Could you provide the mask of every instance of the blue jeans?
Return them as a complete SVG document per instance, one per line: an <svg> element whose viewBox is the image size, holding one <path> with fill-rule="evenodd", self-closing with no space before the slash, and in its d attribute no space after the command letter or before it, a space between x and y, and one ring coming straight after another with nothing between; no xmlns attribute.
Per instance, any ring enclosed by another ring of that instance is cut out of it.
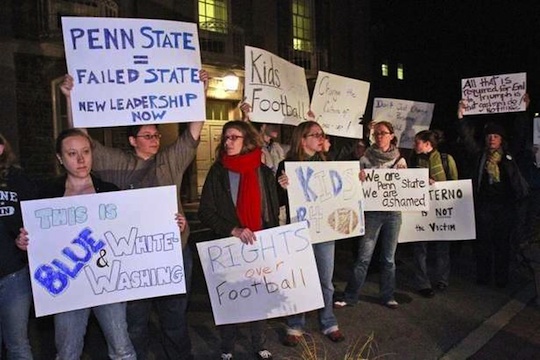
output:
<svg viewBox="0 0 540 360"><path fill-rule="evenodd" d="M149 345L150 334L149 333L149 322L153 304L155 305L159 320L161 331L163 349L168 359L174 360L191 359L193 358L191 347L191 342L189 337L187 317L188 295L190 291L190 287L192 268L192 257L189 245L182 250L183 256L186 286L186 294L175 295L131 301L127 305L127 317L129 334L137 353L137 358L140 360L146 359Z"/></svg>
<svg viewBox="0 0 540 360"><path fill-rule="evenodd" d="M427 267L427 250L430 243L435 247L435 270L434 279L436 283L444 283L447 287L449 283L450 267L450 241L432 241L434 242L416 242L413 246L415 271L414 279L415 285L419 290L429 288L431 288L431 284Z"/></svg>
<svg viewBox="0 0 540 360"><path fill-rule="evenodd" d="M91 311L93 311L99 323L107 343L109 359L136 360L136 354L128 335L126 317L126 307L125 303L114 303L95 307L65 312L54 315L55 335L55 340L57 352L56 360L79 360L83 351L84 343L88 320Z"/></svg>
<svg viewBox="0 0 540 360"><path fill-rule="evenodd" d="M313 248L321 285L324 303L324 307L318 310L320 328L323 334L327 334L338 329L338 323L333 311L333 299L334 289L332 281L334 265L335 241L313 244ZM294 335L301 335L305 326L305 312L287 317L288 333Z"/></svg>
<svg viewBox="0 0 540 360"><path fill-rule="evenodd" d="M392 212L372 211L365 213L365 235L361 237L356 260L353 266L353 270L346 287L344 297L344 301L352 305L356 304L359 299L360 292L365 282L369 265L371 261L374 250L379 239L381 247L380 260L380 296L383 303L387 302L394 299L395 283L395 255L401 223L401 212Z"/></svg>
<svg viewBox="0 0 540 360"><path fill-rule="evenodd" d="M28 321L32 297L28 267L20 270L5 276L0 279L0 339L2 339L6 347L8 359L19 359L24 360L33 358L28 337Z"/></svg>

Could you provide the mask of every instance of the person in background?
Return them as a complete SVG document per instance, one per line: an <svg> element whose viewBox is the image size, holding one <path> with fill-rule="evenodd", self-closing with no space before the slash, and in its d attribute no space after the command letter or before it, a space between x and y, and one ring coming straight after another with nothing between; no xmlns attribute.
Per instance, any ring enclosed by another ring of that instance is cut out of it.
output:
<svg viewBox="0 0 540 360"><path fill-rule="evenodd" d="M227 122L222 129L221 141L216 150L216 160L210 169L202 190L198 215L201 222L212 229L218 238L234 236L249 247L257 241L254 232L264 229L278 226L278 219L279 209L273 172L261 162L262 143L259 135L250 123L236 120ZM272 354L265 347L266 336L265 321L250 322L252 348L258 359L272 359ZM238 324L219 326L221 337L221 359L226 360L233 359Z"/></svg>
<svg viewBox="0 0 540 360"><path fill-rule="evenodd" d="M437 181L458 180L458 171L453 157L447 154L441 154L437 149L440 137L437 131L424 130L416 134L414 141L414 151L409 164L411 168L428 168L430 185ZM450 242L446 241L434 241L432 242L415 242L413 245L415 271L414 281L419 293L424 297L429 298L433 297L435 293L432 288L427 269L427 262L428 244L431 243L435 248L435 281L437 290L444 290L449 286L450 268Z"/></svg>
<svg viewBox="0 0 540 360"><path fill-rule="evenodd" d="M26 253L15 245L15 241L22 226L22 219L20 201L35 198L36 190L33 184L22 169L18 166L16 157L7 139L0 133L0 196L1 200L0 215L0 344L5 344L7 358L26 360L33 358L28 337L28 321L32 299L30 280Z"/></svg>
<svg viewBox="0 0 540 360"><path fill-rule="evenodd" d="M320 125L313 121L304 121L293 130L291 142L291 147L285 160L280 163L277 172L277 177L280 205L286 205L287 211L287 222L290 223L290 212L287 195L287 188L289 184L288 177L284 170L286 161L325 161L324 144L326 137ZM334 290L332 281L334 266L335 241L312 244L323 294L324 306L319 312L319 323L322 333L333 342L340 342L346 339L339 329L337 319L334 314L332 305ZM287 346L297 346L302 339L305 326L305 313L294 315L286 318L288 328L283 344Z"/></svg>

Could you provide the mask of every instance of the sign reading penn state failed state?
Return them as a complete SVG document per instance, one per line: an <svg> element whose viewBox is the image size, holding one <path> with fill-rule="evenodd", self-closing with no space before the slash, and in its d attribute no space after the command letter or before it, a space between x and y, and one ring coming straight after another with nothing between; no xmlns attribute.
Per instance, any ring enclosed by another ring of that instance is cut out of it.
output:
<svg viewBox="0 0 540 360"><path fill-rule="evenodd" d="M29 234L28 256L36 316L41 316L106 304L138 299L185 293L185 278L179 229L174 219L177 208L175 186L131 190L21 202L24 226Z"/></svg>
<svg viewBox="0 0 540 360"><path fill-rule="evenodd" d="M196 24L173 21L140 19L68 17L62 17L62 23L64 42L68 72L74 79L74 87L71 93L71 101L74 125L78 127L89 127L143 125L178 122L200 121L206 118L205 113L204 87L198 76L201 66L199 42Z"/></svg>

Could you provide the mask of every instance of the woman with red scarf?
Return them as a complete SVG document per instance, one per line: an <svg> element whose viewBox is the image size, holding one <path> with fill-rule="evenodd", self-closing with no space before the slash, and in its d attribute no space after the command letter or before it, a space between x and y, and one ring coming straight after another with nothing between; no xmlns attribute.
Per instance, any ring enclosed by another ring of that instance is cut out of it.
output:
<svg viewBox="0 0 540 360"><path fill-rule="evenodd" d="M236 236L245 244L252 245L256 240L254 232L263 229L278 226L278 218L279 210L274 175L271 169L262 164L262 140L251 124L241 121L229 121L223 127L220 144L216 150L216 160L210 169L203 187L198 215L200 220L214 231L217 238ZM272 355L265 347L265 321L258 321L249 323L251 330L252 347L258 359L271 359ZM237 324L220 326L222 359L233 359Z"/></svg>

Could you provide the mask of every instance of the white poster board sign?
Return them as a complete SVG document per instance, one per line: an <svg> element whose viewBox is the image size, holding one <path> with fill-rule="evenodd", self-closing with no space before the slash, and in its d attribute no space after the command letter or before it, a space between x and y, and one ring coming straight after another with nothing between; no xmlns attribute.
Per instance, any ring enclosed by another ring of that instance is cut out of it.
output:
<svg viewBox="0 0 540 360"><path fill-rule="evenodd" d="M206 118L205 107L204 85L199 80L199 71L201 67L200 52L197 28L196 24L173 21L141 19L111 18L61 17L68 73L74 78L74 86L71 97L74 125L78 127L91 127L141 125L178 122L200 121Z"/></svg>
<svg viewBox="0 0 540 360"><path fill-rule="evenodd" d="M359 178L359 161L310 161L292 162L286 161L285 170L289 180L289 184L287 188L291 221L294 222L307 220L309 226L312 242L316 243L342 239L355 236L363 235L365 230L362 200L362 187Z"/></svg>
<svg viewBox="0 0 540 360"><path fill-rule="evenodd" d="M387 98L375 98L373 106L373 119L375 122L384 121L390 122L394 128L394 133L398 141L398 146L402 148L412 149L414 146L414 138L417 133L423 130L428 130L431 123L435 104L422 102Z"/></svg>
<svg viewBox="0 0 540 360"><path fill-rule="evenodd" d="M509 74L488 76L462 79L461 84L462 99L466 101L464 115L466 115L513 112L517 112L526 110L526 105L523 99L526 92L526 73Z"/></svg>
<svg viewBox="0 0 540 360"><path fill-rule="evenodd" d="M319 71L311 103L311 108L315 115L318 122L326 134L337 136L352 138L363 138L363 127L362 122L369 94L370 83L358 80Z"/></svg>
<svg viewBox="0 0 540 360"><path fill-rule="evenodd" d="M456 181L447 181L437 182L430 186L429 195L430 210L418 212L406 212L402 213L402 223L398 242L430 241L447 240L470 240L476 238L474 209L472 186L471 180L458 180Z"/></svg>
<svg viewBox="0 0 540 360"><path fill-rule="evenodd" d="M245 101L251 105L250 121L257 122L297 125L306 120L310 105L310 101L304 69L285 60L267 51L253 47L245 46Z"/></svg>
<svg viewBox="0 0 540 360"><path fill-rule="evenodd" d="M365 204L365 211L425 211L429 210L429 176L428 169L365 169L366 178L362 185Z"/></svg>
<svg viewBox="0 0 540 360"><path fill-rule="evenodd" d="M177 211L176 190L174 186L141 189L28 201L21 202L24 226L29 234L28 256L36 316L41 316L117 302L175 294L185 293L185 278L179 229L173 217Z"/></svg>
<svg viewBox="0 0 540 360"><path fill-rule="evenodd" d="M216 325L247 322L296 314L313 310L324 306L317 268L306 222L301 222L256 232L257 241L251 245L243 244L239 238L233 237L212 241L196 243L208 289Z"/></svg>

